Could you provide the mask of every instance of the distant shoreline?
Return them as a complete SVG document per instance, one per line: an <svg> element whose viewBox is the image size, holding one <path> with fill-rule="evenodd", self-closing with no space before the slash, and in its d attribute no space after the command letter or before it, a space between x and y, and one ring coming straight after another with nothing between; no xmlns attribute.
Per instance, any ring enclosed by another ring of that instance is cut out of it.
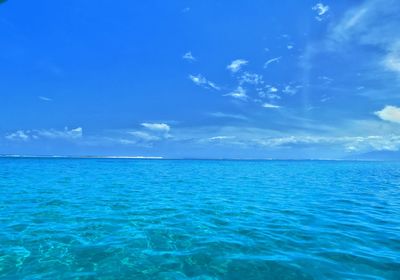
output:
<svg viewBox="0 0 400 280"><path fill-rule="evenodd" d="M75 158L80 159L78 158L85 159L164 159L163 157L157 156L74 156L54 155L0 155L0 158L55 158L53 159L60 158Z"/></svg>
<svg viewBox="0 0 400 280"><path fill-rule="evenodd" d="M58 155L0 155L0 159L2 158L17 159L125 159L148 160L204 160L227 161L330 161L363 162L389 162L400 161L400 159L385 159L387 160L379 159L329 159L325 158L307 159L288 159L266 158L167 158L160 156L94 156L90 155L86 156Z"/></svg>

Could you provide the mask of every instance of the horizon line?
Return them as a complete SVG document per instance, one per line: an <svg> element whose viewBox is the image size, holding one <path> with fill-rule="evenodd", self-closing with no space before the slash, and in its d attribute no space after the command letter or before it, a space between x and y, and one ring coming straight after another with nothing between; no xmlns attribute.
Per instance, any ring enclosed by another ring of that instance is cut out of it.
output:
<svg viewBox="0 0 400 280"><path fill-rule="evenodd" d="M129 156L107 155L30 155L8 154L0 154L0 158L34 158L57 159L75 159L127 159L160 160L222 160L253 161L381 161L400 161L400 159L364 159L328 158L212 158L190 157L183 157L179 158L158 156Z"/></svg>

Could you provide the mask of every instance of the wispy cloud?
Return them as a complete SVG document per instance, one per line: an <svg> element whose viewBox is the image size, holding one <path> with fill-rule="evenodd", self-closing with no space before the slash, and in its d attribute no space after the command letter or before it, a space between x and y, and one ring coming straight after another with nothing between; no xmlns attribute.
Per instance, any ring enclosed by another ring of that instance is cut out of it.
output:
<svg viewBox="0 0 400 280"><path fill-rule="evenodd" d="M322 152L322 154L348 155L373 151L396 151L400 150L400 136L395 134L390 135L378 134L372 134L356 135L361 132L357 129L365 124L358 122L352 124L347 128L335 129L335 132L330 130L334 128L325 128L323 134L304 133L294 128L288 131L265 129L249 126L232 126L193 128L187 131L178 132L179 136L178 138L184 141L193 141L206 144L210 142L214 142L225 145L231 145L240 146L244 148L257 147L261 147L273 151L279 150L280 148L301 150L311 148L326 152ZM375 123L371 129L376 130ZM327 131L330 135L326 135ZM317 131L322 132L322 130Z"/></svg>
<svg viewBox="0 0 400 280"><path fill-rule="evenodd" d="M207 140L212 142L215 141L220 141L229 139L233 139L236 137L234 136L216 136L208 138L207 139Z"/></svg>
<svg viewBox="0 0 400 280"><path fill-rule="evenodd" d="M147 132L139 131L132 131L127 133L137 138L144 141L159 141L161 138L159 136L153 135ZM129 144L133 144L137 142L138 141L134 141L130 140L132 142Z"/></svg>
<svg viewBox="0 0 400 280"><path fill-rule="evenodd" d="M400 74L400 39L398 35L398 29L400 22L400 17L398 16L400 12L400 6L398 1L394 0L369 0L349 10L344 16L332 29L329 37L328 46L331 50L337 50L339 45L355 43L367 46L372 46L379 50L383 54L379 66L383 67L387 70L396 72Z"/></svg>
<svg viewBox="0 0 400 280"><path fill-rule="evenodd" d="M244 65L248 64L248 61L243 59L237 59L233 61L227 66L227 69L234 73L238 72Z"/></svg>
<svg viewBox="0 0 400 280"><path fill-rule="evenodd" d="M281 99L281 96L278 95L279 90L277 87L269 85L265 85L265 86L266 87L257 89L258 95L263 98L276 99Z"/></svg>
<svg viewBox="0 0 400 280"><path fill-rule="evenodd" d="M254 73L246 72L244 72L239 78L239 84L243 85L243 84L247 83L248 84L258 85L259 84L264 84L263 78L262 75Z"/></svg>
<svg viewBox="0 0 400 280"><path fill-rule="evenodd" d="M386 106L381 110L375 112L375 116L376 115L381 119L387 121L396 123L400 123L400 108L395 106L388 106L390 105Z"/></svg>
<svg viewBox="0 0 400 280"><path fill-rule="evenodd" d="M396 73L400 74L400 39L399 37L399 41L393 44L393 46L389 49L387 54L386 57L383 58L383 64L386 69L391 71L398 72Z"/></svg>
<svg viewBox="0 0 400 280"><path fill-rule="evenodd" d="M320 99L320 102L324 103L332 99L333 98L325 95L321 97L323 98Z"/></svg>
<svg viewBox="0 0 400 280"><path fill-rule="evenodd" d="M269 60L265 62L264 67L265 68L266 68L272 63L278 63L281 59L283 57L274 57L276 58L269 59Z"/></svg>
<svg viewBox="0 0 400 280"><path fill-rule="evenodd" d="M302 86L298 86L286 85L282 90L283 93L290 95L295 95L301 87Z"/></svg>
<svg viewBox="0 0 400 280"><path fill-rule="evenodd" d="M73 129L69 129L65 126L64 130L56 130L52 129L48 130L36 130L32 132L39 137L55 139L59 138L60 139L74 139L81 138L83 135L83 131L82 127L78 127Z"/></svg>
<svg viewBox="0 0 400 280"><path fill-rule="evenodd" d="M19 130L15 132L6 135L5 138L9 140L20 140L24 141L40 139L40 138L45 139L45 138L50 139L62 139L69 140L81 138L83 135L83 129L80 127L72 129L68 129L67 127L63 130L48 129L34 130Z"/></svg>
<svg viewBox="0 0 400 280"><path fill-rule="evenodd" d="M145 129L143 130L130 131L124 132L130 136L130 139L124 135L122 138L128 140L127 144L137 144L140 146L147 146L152 144L156 142L168 139L173 137L169 133L171 129L170 125L163 123L150 123L147 122L139 124ZM116 139L120 139L120 137Z"/></svg>
<svg viewBox="0 0 400 280"><path fill-rule="evenodd" d="M207 88L211 88L215 90L220 90L220 88L214 83L208 80L200 74L196 75L189 75L189 79L194 83L199 86L201 86Z"/></svg>
<svg viewBox="0 0 400 280"><path fill-rule="evenodd" d="M220 112L213 112L215 113L211 113L208 115L218 118L227 118L241 120L247 120L249 119L245 116L237 114L232 114Z"/></svg>
<svg viewBox="0 0 400 280"><path fill-rule="evenodd" d="M368 136L325 136L303 135L297 136L274 137L254 139L258 144L267 147L276 147L287 146L292 147L300 145L310 145L314 146L323 145L329 145L332 149L333 145L338 145L343 148L347 152L376 151L397 151L400 147L400 136L390 136L388 137L376 135Z"/></svg>
<svg viewBox="0 0 400 280"><path fill-rule="evenodd" d="M329 10L329 6L321 3L318 3L312 7L312 10L316 11L317 15L315 18L319 21L322 21L324 17L324 16Z"/></svg>
<svg viewBox="0 0 400 280"><path fill-rule="evenodd" d="M347 40L347 39L351 38L353 32L355 32L360 27L364 25L364 20L368 21L368 16L366 16L369 12L371 7L369 5L368 0L363 6L359 6L355 8L348 11L337 25L333 27L331 38L337 41Z"/></svg>
<svg viewBox="0 0 400 280"><path fill-rule="evenodd" d="M282 107L280 106L268 103L263 103L262 106L263 108L272 109L277 109Z"/></svg>
<svg viewBox="0 0 400 280"><path fill-rule="evenodd" d="M151 130L152 131L168 133L170 130L170 126L168 124L162 123L142 123L141 125L147 129Z"/></svg>
<svg viewBox="0 0 400 280"><path fill-rule="evenodd" d="M22 130L18 130L18 131L8 134L4 137L8 140L15 141L28 141L30 138L29 134Z"/></svg>
<svg viewBox="0 0 400 280"><path fill-rule="evenodd" d="M241 123L237 126L221 126L217 125L194 127L190 126L186 127L179 127L174 130L174 138L166 138L163 133L145 128L141 131L132 131L120 137L115 137L107 139L107 145L113 144L130 145L134 145L140 147L154 147L157 143L167 141L172 145L201 145L215 144L233 148L232 147L248 149L257 149L261 148L272 153L278 151L293 149L294 153L304 153L310 148L319 150L322 154L329 155L352 155L372 151L398 151L400 148L400 136L397 136L396 131L389 128L395 125L388 123L382 123L379 121L373 121L373 124L358 122L352 123L348 122L348 127L335 128L323 126L322 124L313 122L305 126L310 128L307 133L303 130L299 130L299 126L287 127L284 131L278 127L267 129L252 126L251 122ZM279 110L279 106L275 104L270 104L265 107L271 110ZM377 135L372 132L377 131L376 127L386 127L387 129L379 131L380 135ZM368 130L360 129L366 125L370 127ZM217 116L225 117L217 112ZM318 132L316 135L311 131Z"/></svg>
<svg viewBox="0 0 400 280"><path fill-rule="evenodd" d="M247 100L248 96L247 97L246 91L243 87L239 86L237 89L225 95L225 96L229 96L234 98L237 99L243 100Z"/></svg>
<svg viewBox="0 0 400 280"><path fill-rule="evenodd" d="M39 99L43 101L49 102L53 100L52 99L48 97L44 96L38 96Z"/></svg>
<svg viewBox="0 0 400 280"><path fill-rule="evenodd" d="M333 81L333 79L329 77L325 76L318 76L318 80L322 81L323 84L327 85L332 83Z"/></svg>
<svg viewBox="0 0 400 280"><path fill-rule="evenodd" d="M196 61L196 59L192 54L191 52L189 52L185 53L182 57L184 59L188 61L192 62Z"/></svg>

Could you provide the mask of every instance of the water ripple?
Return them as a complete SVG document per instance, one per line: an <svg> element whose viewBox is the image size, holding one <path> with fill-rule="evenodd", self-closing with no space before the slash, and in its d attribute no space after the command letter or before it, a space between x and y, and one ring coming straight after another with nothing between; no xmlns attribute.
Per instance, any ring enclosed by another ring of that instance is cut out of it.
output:
<svg viewBox="0 0 400 280"><path fill-rule="evenodd" d="M400 279L400 167L400 163L292 161L162 161L137 160L0 159L0 279L270 279Z"/></svg>

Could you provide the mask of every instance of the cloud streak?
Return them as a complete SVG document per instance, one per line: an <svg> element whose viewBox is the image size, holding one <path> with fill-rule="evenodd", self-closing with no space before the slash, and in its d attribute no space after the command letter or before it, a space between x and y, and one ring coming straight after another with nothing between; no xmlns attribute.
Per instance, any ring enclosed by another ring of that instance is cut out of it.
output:
<svg viewBox="0 0 400 280"><path fill-rule="evenodd" d="M244 101L248 99L248 94L247 96L246 91L243 87L239 86L237 89L225 95L225 96L229 96L232 97L236 99L242 100Z"/></svg>
<svg viewBox="0 0 400 280"><path fill-rule="evenodd" d="M282 107L280 106L268 103L263 103L262 106L263 108L272 109L278 109Z"/></svg>
<svg viewBox="0 0 400 280"><path fill-rule="evenodd" d="M220 87L219 87L214 83L208 80L200 74L196 75L189 75L189 79L195 84L202 87L210 89L210 88L218 91L219 89L220 91Z"/></svg>
<svg viewBox="0 0 400 280"><path fill-rule="evenodd" d="M281 59L283 57L277 57L270 59L264 63L264 68L268 68L268 66L272 63L278 63Z"/></svg>
<svg viewBox="0 0 400 280"><path fill-rule="evenodd" d="M44 96L38 96L39 99L46 102L50 102L53 100L51 98Z"/></svg>
<svg viewBox="0 0 400 280"><path fill-rule="evenodd" d="M243 59L237 59L233 61L227 66L227 69L233 73L235 73L239 71L244 65L248 64L248 61Z"/></svg>
<svg viewBox="0 0 400 280"><path fill-rule="evenodd" d="M249 119L245 116L237 114L232 114L220 112L216 112L214 113L210 113L209 115L216 118L223 118L232 119L243 120L247 120Z"/></svg>
<svg viewBox="0 0 400 280"><path fill-rule="evenodd" d="M400 39L398 35L398 28L400 24L400 6L398 1L392 0L369 0L348 11L344 16L342 20L332 28L328 43L328 48L335 50L341 45L347 43L355 43L367 46L372 46L384 53L381 59L380 66L387 70L400 74Z"/></svg>

